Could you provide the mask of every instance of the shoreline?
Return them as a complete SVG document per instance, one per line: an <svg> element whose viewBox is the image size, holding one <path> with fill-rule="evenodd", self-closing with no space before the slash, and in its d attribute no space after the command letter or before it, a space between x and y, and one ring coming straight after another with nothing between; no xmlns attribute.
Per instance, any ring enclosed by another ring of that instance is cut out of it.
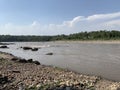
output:
<svg viewBox="0 0 120 90"><path fill-rule="evenodd" d="M0 79L6 77L7 75L7 77L10 82L3 83L1 84L0 82L0 90L14 90L18 89L20 85L24 85L22 86L28 89L26 90L31 90L30 88L36 88L32 90L38 90L38 88L41 90L45 90L49 89L51 90L54 89L56 90L59 88L61 88L61 89L58 90L65 90L63 89L62 88L69 88L69 89L70 90L74 90L70 88L74 88L75 90L86 90L84 89L93 90L118 90L118 87L120 90L120 82L116 82L108 80L95 76L91 76L87 75L79 74L75 72L63 69L57 67L42 65L37 65L33 63L23 63L16 61L11 60L14 58L19 58L13 55L8 53L0 52L0 70L1 68L0 75ZM77 88L78 86L78 89Z"/></svg>
<svg viewBox="0 0 120 90"><path fill-rule="evenodd" d="M120 40L66 40L64 41L49 41L52 42L60 42L61 43L66 42L70 43L68 42L81 43L89 43L93 44L91 43L95 44L93 43L104 44L120 44Z"/></svg>
<svg viewBox="0 0 120 90"><path fill-rule="evenodd" d="M88 43L92 42L96 43L94 42L103 43L101 42L106 43L120 43L120 40L56 40L54 41L13 41L12 43L10 42L0 42L0 45L7 45L14 44L14 42L83 42L87 43L88 41Z"/></svg>

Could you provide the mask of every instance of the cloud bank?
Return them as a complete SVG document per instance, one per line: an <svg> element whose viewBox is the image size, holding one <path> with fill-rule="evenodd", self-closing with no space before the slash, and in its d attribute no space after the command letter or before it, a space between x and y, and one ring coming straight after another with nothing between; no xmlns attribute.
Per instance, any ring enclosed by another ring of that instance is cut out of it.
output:
<svg viewBox="0 0 120 90"><path fill-rule="evenodd" d="M42 25L40 22L36 21L32 22L31 24L25 25L17 25L12 23L2 24L0 26L0 34L4 34L17 35L53 35L64 34L68 34L75 33L83 31L88 31L105 30L120 30L120 12L115 12L117 13L102 14L98 14L85 17L86 16L79 16L75 17L71 20L67 21L64 21L60 24L52 24Z"/></svg>

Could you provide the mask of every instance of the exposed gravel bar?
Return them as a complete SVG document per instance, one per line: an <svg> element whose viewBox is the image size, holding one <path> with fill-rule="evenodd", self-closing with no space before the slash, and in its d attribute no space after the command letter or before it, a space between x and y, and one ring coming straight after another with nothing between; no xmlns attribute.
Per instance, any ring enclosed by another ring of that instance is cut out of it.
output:
<svg viewBox="0 0 120 90"><path fill-rule="evenodd" d="M62 69L57 67L47 66L39 64L36 64L31 61L33 60L28 60L30 61L24 63L19 62L20 58L18 58L10 54L6 53L0 52L0 90L120 90L120 82L115 82L107 80L104 79L96 76L89 76L80 74L67 70Z"/></svg>

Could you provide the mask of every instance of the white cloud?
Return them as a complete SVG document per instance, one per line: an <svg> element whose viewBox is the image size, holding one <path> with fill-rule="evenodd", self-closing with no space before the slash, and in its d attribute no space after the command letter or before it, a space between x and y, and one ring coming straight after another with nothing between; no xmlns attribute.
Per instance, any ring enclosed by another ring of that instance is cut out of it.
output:
<svg viewBox="0 0 120 90"><path fill-rule="evenodd" d="M102 19L106 20L107 19L111 19L115 18L120 17L120 12L116 12L118 13L106 14L98 14L90 16L88 16L87 20L98 20Z"/></svg>
<svg viewBox="0 0 120 90"><path fill-rule="evenodd" d="M74 20L68 21L64 21L63 24L65 26L72 27L77 23L81 21L84 21L85 18L82 16L78 16L74 18L72 19Z"/></svg>
<svg viewBox="0 0 120 90"><path fill-rule="evenodd" d="M74 18L71 20L67 21L63 21L63 23L59 24L53 24L43 25L39 22L38 21L34 21L30 24L26 25L18 25L11 23L3 24L5 25L0 25L0 32L1 32L0 34L9 34L26 35L50 35L61 34L65 34L76 33L82 31L101 30L104 29L104 30L106 29L111 30L115 29L120 30L120 12L116 12L118 13L103 14L99 14L93 15L87 17L83 16L78 16Z"/></svg>
<svg viewBox="0 0 120 90"><path fill-rule="evenodd" d="M109 26L120 26L120 19L116 20L114 20L106 22L105 24L107 24Z"/></svg>

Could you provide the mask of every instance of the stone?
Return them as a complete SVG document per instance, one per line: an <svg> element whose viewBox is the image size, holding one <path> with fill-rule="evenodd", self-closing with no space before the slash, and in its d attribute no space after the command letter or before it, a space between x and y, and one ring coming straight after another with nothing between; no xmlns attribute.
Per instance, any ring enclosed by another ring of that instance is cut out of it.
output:
<svg viewBox="0 0 120 90"><path fill-rule="evenodd" d="M23 59L19 59L19 61L17 62L23 63L27 63L27 60Z"/></svg>
<svg viewBox="0 0 120 90"><path fill-rule="evenodd" d="M20 73L20 71L14 70L11 72L16 73Z"/></svg>
<svg viewBox="0 0 120 90"><path fill-rule="evenodd" d="M14 61L17 61L19 59L15 57L10 60Z"/></svg>
<svg viewBox="0 0 120 90"><path fill-rule="evenodd" d="M25 50L31 50L33 48L29 47L21 47Z"/></svg>
<svg viewBox="0 0 120 90"><path fill-rule="evenodd" d="M51 53L47 53L46 55L53 55L53 53L49 52Z"/></svg>
<svg viewBox="0 0 120 90"><path fill-rule="evenodd" d="M17 90L25 90L25 87L23 83L20 83L19 85L19 89Z"/></svg>
<svg viewBox="0 0 120 90"><path fill-rule="evenodd" d="M37 84L36 87L37 88L39 89L41 86L41 84Z"/></svg>
<svg viewBox="0 0 120 90"><path fill-rule="evenodd" d="M30 50L34 51L38 51L38 48L33 48Z"/></svg>
<svg viewBox="0 0 120 90"><path fill-rule="evenodd" d="M38 61L33 61L33 63L37 64L35 65L40 65L40 62Z"/></svg>
<svg viewBox="0 0 120 90"><path fill-rule="evenodd" d="M110 84L110 90L120 90L120 86L116 84L112 84L111 86Z"/></svg>
<svg viewBox="0 0 120 90"><path fill-rule="evenodd" d="M28 61L27 59L28 63L32 63L33 61L33 59L28 59Z"/></svg>
<svg viewBox="0 0 120 90"><path fill-rule="evenodd" d="M8 82L8 78L9 77L5 76L0 75L0 84L4 84Z"/></svg>
<svg viewBox="0 0 120 90"><path fill-rule="evenodd" d="M0 48L9 48L6 46L0 46Z"/></svg>

